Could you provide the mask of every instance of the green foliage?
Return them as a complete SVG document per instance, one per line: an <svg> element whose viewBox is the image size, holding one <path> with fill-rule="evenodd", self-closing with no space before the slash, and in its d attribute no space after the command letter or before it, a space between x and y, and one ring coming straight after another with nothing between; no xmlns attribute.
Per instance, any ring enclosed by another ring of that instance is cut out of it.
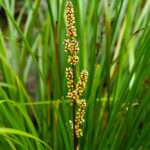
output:
<svg viewBox="0 0 150 150"><path fill-rule="evenodd" d="M150 96L150 0L90 0L71 0L74 6L77 32L80 50L79 55L80 60L76 69L77 73L84 69L88 71L89 77L84 96L87 102L85 122L83 126L83 136L79 139L78 144L79 149L84 150L141 150L146 150L150 149L150 104L149 100ZM67 56L64 51L63 41L66 33L65 22L65 6L66 0L45 0L36 0L32 2L31 0L22 1L8 0L0 0L0 100L0 150L43 150L54 149L65 150L63 149L73 150L73 140L69 126L69 120L72 119L72 108L69 101L64 98L68 91L66 83L65 70L68 66L67 61Z"/></svg>

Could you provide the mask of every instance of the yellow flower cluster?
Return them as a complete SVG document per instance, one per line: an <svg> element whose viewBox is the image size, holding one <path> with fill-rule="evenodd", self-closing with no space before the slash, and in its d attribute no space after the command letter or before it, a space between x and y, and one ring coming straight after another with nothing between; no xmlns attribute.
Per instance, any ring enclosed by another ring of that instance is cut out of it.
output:
<svg viewBox="0 0 150 150"><path fill-rule="evenodd" d="M72 90L71 92L71 89L68 93L67 98L71 100L71 105L74 105L72 104L77 103L79 108L78 109L76 113L75 123L76 123L75 131L76 135L78 138L83 135L82 130L81 128L80 130L80 124L81 126L84 122L85 109L86 105L86 101L83 99L81 99L80 101L79 96L81 96L85 88L85 87L87 80L88 73L87 73L84 69L81 73L79 82L77 83L76 90ZM72 126L73 126L72 124L71 128L72 130ZM68 87L70 87L69 85Z"/></svg>
<svg viewBox="0 0 150 150"><path fill-rule="evenodd" d="M78 138L82 136L83 136L82 128L81 130L78 124L76 125L75 126L75 133ZM70 119L69 121L71 129L72 130L73 130L73 123ZM72 133L72 135L74 135L73 132Z"/></svg>
<svg viewBox="0 0 150 150"><path fill-rule="evenodd" d="M75 81L71 80L67 82L68 87L71 92L71 88L72 90L74 86L74 82Z"/></svg>
<svg viewBox="0 0 150 150"><path fill-rule="evenodd" d="M85 70L83 70L81 74L80 79L82 82L87 82L88 72Z"/></svg>
<svg viewBox="0 0 150 150"><path fill-rule="evenodd" d="M67 29L67 35L65 35L69 38L66 40L64 40L65 49L66 50L64 51L69 53L68 59L68 63L70 63L72 65L76 65L76 64L79 60L78 56L76 56L78 53L79 52L78 43L75 38L77 36L76 31L76 29L74 25L75 21L74 14L73 6L71 2L67 2L66 7L67 5L66 16L67 21L66 19Z"/></svg>
<svg viewBox="0 0 150 150"><path fill-rule="evenodd" d="M87 78L88 74L87 71L84 70L81 72L80 79L78 82L76 86L78 95L80 95L81 96L85 88L86 82L87 82Z"/></svg>
<svg viewBox="0 0 150 150"><path fill-rule="evenodd" d="M81 130L80 125L82 125L84 121L85 109L86 105L86 101L83 99L80 100L80 96L83 94L84 88L85 90L88 75L87 71L83 70L81 73L80 78L75 87L75 79L74 74L73 65L76 65L79 60L78 56L77 55L79 51L78 43L79 42L75 39L77 35L76 33L76 29L74 25L75 21L74 14L73 6L71 2L67 2L66 5L67 9L66 10L66 22L67 32L66 36L69 38L66 40L64 40L65 50L69 55L68 58L68 63L73 67L71 68L67 68L66 70L66 74L67 84L69 91L67 95L67 100L68 98L71 102L71 105L73 105L73 108L77 103L78 109L76 112L76 115L73 123L70 119L70 124L72 131L73 135L74 133L74 128L75 130L75 134L77 138L78 138L83 135L82 128Z"/></svg>
<svg viewBox="0 0 150 150"><path fill-rule="evenodd" d="M67 22L66 20L67 26L67 37L72 40L73 39L77 36L76 31L75 25L74 27L73 24L75 24L74 12L72 3L71 2L67 2L66 6L67 6L66 12Z"/></svg>
<svg viewBox="0 0 150 150"><path fill-rule="evenodd" d="M75 131L76 135L78 138L82 136L83 136L82 128L81 130L79 125L75 125Z"/></svg>
<svg viewBox="0 0 150 150"><path fill-rule="evenodd" d="M84 100L78 100L78 104L79 108L77 112L77 115L75 120L78 125L81 124L83 124L84 120L85 109L86 105L86 101ZM86 82L87 82L87 78L88 74L87 71L83 70L81 73L79 82L77 83L76 90L78 95L81 96L85 88Z"/></svg>
<svg viewBox="0 0 150 150"><path fill-rule="evenodd" d="M73 79L73 72L71 68L66 68L66 79L68 80Z"/></svg>
<svg viewBox="0 0 150 150"><path fill-rule="evenodd" d="M82 100L78 101L78 106L81 108L85 108L86 106L86 102L83 98Z"/></svg>
<svg viewBox="0 0 150 150"><path fill-rule="evenodd" d="M73 104L78 102L79 98L79 96L76 91L77 90L72 90L74 91L69 91L67 97L67 98L71 100L71 105L73 105Z"/></svg>
<svg viewBox="0 0 150 150"><path fill-rule="evenodd" d="M75 65L79 60L78 56L69 56L68 59L68 63L72 64L70 65Z"/></svg>
<svg viewBox="0 0 150 150"><path fill-rule="evenodd" d="M84 117L83 119L85 112L85 111L86 110L82 109L79 108L77 112L76 120L75 120L77 124L83 124L84 120Z"/></svg>
<svg viewBox="0 0 150 150"><path fill-rule="evenodd" d="M85 104L82 105L80 104L81 102L78 102L79 109L78 109L77 113L76 120L75 120L78 125L81 124L83 124L84 120L85 110L86 104L85 100L82 100L82 104L83 103Z"/></svg>
<svg viewBox="0 0 150 150"><path fill-rule="evenodd" d="M71 47L70 48L72 56L73 55L77 55L79 51L78 42L74 39L75 40L71 40Z"/></svg>
<svg viewBox="0 0 150 150"><path fill-rule="evenodd" d="M64 40L65 50L65 52L71 53L71 52L70 49L71 51L71 47L69 41L70 40Z"/></svg>

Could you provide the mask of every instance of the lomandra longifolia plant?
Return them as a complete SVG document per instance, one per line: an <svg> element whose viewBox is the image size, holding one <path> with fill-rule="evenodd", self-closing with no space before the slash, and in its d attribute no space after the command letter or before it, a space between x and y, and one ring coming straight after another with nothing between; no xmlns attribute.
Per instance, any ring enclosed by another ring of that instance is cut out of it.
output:
<svg viewBox="0 0 150 150"><path fill-rule="evenodd" d="M66 40L64 40L65 50L68 54L68 63L70 64L70 68L66 68L66 75L68 90L67 99L71 100L70 101L70 103L73 108L73 121L70 120L71 130L72 128L72 133L74 141L74 149L76 149L77 148L78 138L83 135L83 133L81 127L84 121L84 117L85 113L86 102L84 99L80 99L85 88L86 83L88 74L86 70L83 70L80 75L79 81L76 84L75 81L76 77L75 76L75 69L77 62L78 64L79 59L77 55L79 51L78 42L76 39L77 34L76 33L76 29L74 25L75 24L74 11L73 6L71 2L67 2L66 5L66 19L67 35L66 35L68 39Z"/></svg>

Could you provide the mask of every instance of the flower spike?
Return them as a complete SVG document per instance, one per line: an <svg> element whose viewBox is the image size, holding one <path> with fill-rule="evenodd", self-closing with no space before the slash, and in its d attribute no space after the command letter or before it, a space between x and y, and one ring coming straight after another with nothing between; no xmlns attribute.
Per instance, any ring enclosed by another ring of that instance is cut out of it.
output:
<svg viewBox="0 0 150 150"><path fill-rule="evenodd" d="M76 31L76 27L74 26L75 22L74 11L73 6L71 2L67 2L66 5L66 27L67 31L66 35L68 39L64 40L64 44L65 50L68 54L68 63L72 66L68 68L66 68L66 75L68 90L69 90L67 96L66 96L69 101L70 99L70 103L73 107L73 121L70 120L70 125L72 132L72 136L73 134L74 141L81 136L83 136L83 132L82 131L81 126L84 122L84 118L86 105L86 101L83 99L80 100L80 95L81 97L83 93L86 86L88 74L86 70L83 70L80 75L79 81L76 84L75 81L75 72L74 68L77 64L79 61L79 57L77 56L79 51L79 44L77 40L76 39L77 34ZM78 107L77 111L76 108L76 107Z"/></svg>

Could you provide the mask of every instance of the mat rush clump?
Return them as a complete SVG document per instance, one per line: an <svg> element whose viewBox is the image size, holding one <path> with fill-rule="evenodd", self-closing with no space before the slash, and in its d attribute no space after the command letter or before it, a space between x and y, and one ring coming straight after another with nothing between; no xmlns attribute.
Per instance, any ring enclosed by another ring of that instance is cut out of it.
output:
<svg viewBox="0 0 150 150"><path fill-rule="evenodd" d="M70 68L66 68L66 76L68 89L69 89L67 97L71 102L71 104L73 107L73 121L70 120L70 123L73 135L74 141L74 145L76 148L77 144L77 140L81 135L82 137L83 133L81 127L84 121L84 117L85 113L86 102L84 99L80 99L80 97L82 94L84 90L86 85L87 79L88 74L86 70L83 70L80 75L79 81L75 85L75 67L76 65L79 61L79 59L77 55L79 51L78 42L76 39L77 34L76 33L76 29L74 25L75 24L74 11L73 6L71 2L67 2L66 5L66 21L67 33L66 35L68 39L66 40L64 40L65 52L69 53L68 58L68 63L70 64ZM77 105L77 109L76 107Z"/></svg>

